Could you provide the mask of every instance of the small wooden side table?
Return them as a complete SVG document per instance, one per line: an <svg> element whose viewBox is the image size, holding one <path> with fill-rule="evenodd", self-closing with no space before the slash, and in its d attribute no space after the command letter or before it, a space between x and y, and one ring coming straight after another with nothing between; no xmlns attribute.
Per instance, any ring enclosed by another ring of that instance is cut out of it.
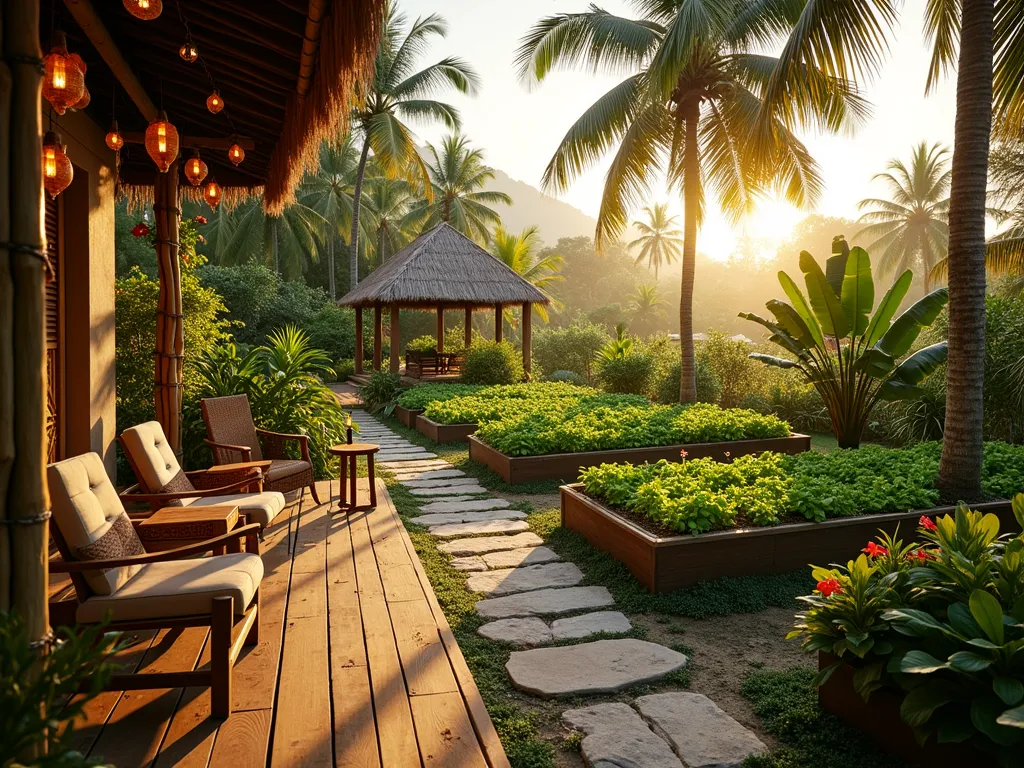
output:
<svg viewBox="0 0 1024 768"><path fill-rule="evenodd" d="M272 460L258 460L254 461L214 465L207 470L208 474L212 475L216 474L244 476L246 470L250 470L256 468L260 470L263 482L266 482L268 473L272 464ZM248 486L245 492L254 492L257 490L255 481L252 486ZM229 483L241 478L239 477L229 477L225 479L225 483Z"/></svg>
<svg viewBox="0 0 1024 768"><path fill-rule="evenodd" d="M375 485L374 462L374 456L379 450L379 445L368 443L335 444L329 452L339 458L340 486L338 512L344 511L348 512L368 510L375 508L377 503ZM366 456L368 468L369 484L369 505L357 506L356 461L359 456Z"/></svg>
<svg viewBox="0 0 1024 768"><path fill-rule="evenodd" d="M239 525L240 518L238 506L229 505L214 506L164 507L138 523L135 529L147 552L158 552L204 541L229 532ZM229 545L230 551L240 551L237 541ZM214 554L223 554L224 548L220 547Z"/></svg>

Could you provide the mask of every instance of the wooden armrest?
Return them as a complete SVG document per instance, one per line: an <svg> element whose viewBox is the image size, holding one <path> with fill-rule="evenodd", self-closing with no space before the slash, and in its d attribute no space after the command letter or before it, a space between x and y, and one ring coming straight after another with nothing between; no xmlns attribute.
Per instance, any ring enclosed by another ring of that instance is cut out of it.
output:
<svg viewBox="0 0 1024 768"><path fill-rule="evenodd" d="M255 538L260 528L258 523L248 524L216 537L197 543L166 551L115 559L80 561L52 561L49 566L50 573L74 573L145 564L181 559L213 550L241 537Z"/></svg>
<svg viewBox="0 0 1024 768"><path fill-rule="evenodd" d="M217 488L179 492L144 493L138 490L138 484L134 485L119 495L122 503L129 502L162 503L187 498L208 497L229 494L235 492L242 492L242 488L247 488L259 479L256 475L251 475L232 483Z"/></svg>
<svg viewBox="0 0 1024 768"><path fill-rule="evenodd" d="M252 448L249 446L235 445L218 443L208 438L204 438L204 442L212 449L217 449L239 453L242 455L242 461L246 462L251 460L251 454ZM214 450L214 455L216 458L216 450Z"/></svg>
<svg viewBox="0 0 1024 768"><path fill-rule="evenodd" d="M257 434L261 436L266 436L289 440L296 440L302 442L307 442L309 438L309 435L299 434L280 433L267 430L257 429Z"/></svg>

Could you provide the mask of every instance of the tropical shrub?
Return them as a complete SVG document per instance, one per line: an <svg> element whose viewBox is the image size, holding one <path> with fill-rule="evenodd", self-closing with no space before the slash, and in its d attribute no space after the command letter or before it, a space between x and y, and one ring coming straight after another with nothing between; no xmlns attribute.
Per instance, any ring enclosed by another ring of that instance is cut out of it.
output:
<svg viewBox="0 0 1024 768"><path fill-rule="evenodd" d="M341 308L331 303L320 308L301 328L308 333L310 344L323 351L334 361L354 358L356 346L354 311L348 308ZM364 352L372 356L372 328L364 329Z"/></svg>
<svg viewBox="0 0 1024 768"><path fill-rule="evenodd" d="M355 373L355 361L352 359L342 359L335 362L334 369L337 381L344 382Z"/></svg>
<svg viewBox="0 0 1024 768"><path fill-rule="evenodd" d="M621 356L607 358L599 357L597 364L597 374L603 390L613 393L647 395L651 393L654 387L657 370L657 360L650 352L642 348L633 348L628 352Z"/></svg>
<svg viewBox="0 0 1024 768"><path fill-rule="evenodd" d="M547 377L550 382L561 382L573 384L579 386L585 386L587 383L586 377L570 370L556 370Z"/></svg>
<svg viewBox="0 0 1024 768"><path fill-rule="evenodd" d="M704 340L696 344L696 361L710 370L721 387L717 403L725 408L738 407L749 393L758 389L759 379L763 377L763 368L756 362L750 359L751 348L749 343L740 339L734 339L723 333L714 331L708 331Z"/></svg>
<svg viewBox="0 0 1024 768"><path fill-rule="evenodd" d="M423 384L404 390L397 398L398 405L410 410L423 410L433 402L441 402L464 396L476 394L484 388L480 385L473 385L450 383L434 383L432 384Z"/></svg>
<svg viewBox="0 0 1024 768"><path fill-rule="evenodd" d="M955 513L933 520L922 516L915 543L886 537L868 543L862 554L842 567L812 569L818 584L814 594L800 598L808 607L798 615L791 638L798 638L807 653L827 652L854 668L853 685L868 702L873 691L886 690L903 696L900 715L922 741L933 738L939 743L966 743L991 756L1002 766L1019 766L1024 733L1024 613L1024 535L999 535L999 518L960 506ZM1019 524L1024 525L1024 496L1015 497L1012 508ZM821 670L816 680L822 684L835 669L837 663Z"/></svg>
<svg viewBox="0 0 1024 768"><path fill-rule="evenodd" d="M679 402L681 363L675 359L671 364L665 367L658 377L655 386L655 398L657 402L664 404L674 404ZM722 386L718 378L710 367L698 358L696 362L696 384L697 402L717 404L720 398ZM751 407L744 403L742 407Z"/></svg>
<svg viewBox="0 0 1024 768"><path fill-rule="evenodd" d="M520 352L509 342L477 342L466 352L466 360L463 371L462 380L468 384L481 384L485 385L512 384L522 382L525 375Z"/></svg>
<svg viewBox="0 0 1024 768"><path fill-rule="evenodd" d="M773 414L786 421L797 431L814 433L829 432L831 428L831 420L819 393L813 386L791 375L791 371L778 371L779 376L769 377L769 381L763 383L759 390L746 396L741 402L741 407L750 408L759 412Z"/></svg>
<svg viewBox="0 0 1024 768"><path fill-rule="evenodd" d="M405 347L407 352L436 352L437 346L437 341L434 336L424 335L416 338L407 343Z"/></svg>
<svg viewBox="0 0 1024 768"><path fill-rule="evenodd" d="M534 335L532 349L535 360L543 371L570 371L583 379L577 383L588 384L594 383L594 372L593 368L595 356L608 340L608 335L604 328L598 325L582 321L578 321L567 327L558 329L548 328L539 329Z"/></svg>
<svg viewBox="0 0 1024 768"><path fill-rule="evenodd" d="M360 393L364 402L371 412L389 414L394 410L401 388L401 378L396 374L382 370L371 373L365 385L360 388Z"/></svg>
<svg viewBox="0 0 1024 768"><path fill-rule="evenodd" d="M750 354L752 358L776 367L799 370L820 393L828 411L840 447L858 447L873 408L881 400L915 399L923 393L919 385L947 359L945 340L911 353L901 364L899 360L909 353L922 330L934 322L949 298L946 289L938 289L918 301L893 322L894 315L912 285L913 273L907 269L894 283L871 314L874 306L874 285L868 253L859 247L850 250L843 237L836 238L824 272L808 251L801 252L799 265L805 277L808 299L785 272L778 273L780 282L792 304L771 299L766 305L776 321L744 312L739 316L757 323L772 332L771 340L793 356L785 358L759 353Z"/></svg>

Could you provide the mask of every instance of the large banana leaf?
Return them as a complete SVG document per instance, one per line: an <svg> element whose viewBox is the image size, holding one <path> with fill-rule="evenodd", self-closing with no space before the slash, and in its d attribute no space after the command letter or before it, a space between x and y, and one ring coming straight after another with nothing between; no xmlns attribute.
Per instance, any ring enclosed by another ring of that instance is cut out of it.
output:
<svg viewBox="0 0 1024 768"><path fill-rule="evenodd" d="M850 251L849 247L845 239L840 236L833 239L832 256L826 259L825 274L829 284L837 296L841 296L847 268L847 261Z"/></svg>
<svg viewBox="0 0 1024 768"><path fill-rule="evenodd" d="M946 362L948 349L948 344L945 340L919 350L909 357L893 371L892 379L911 385L918 385L934 372L939 366Z"/></svg>
<svg viewBox="0 0 1024 768"><path fill-rule="evenodd" d="M789 369L799 367L797 362L787 359L761 353L750 353L749 358L759 361L763 363L784 369Z"/></svg>
<svg viewBox="0 0 1024 768"><path fill-rule="evenodd" d="M858 359L854 366L856 370L866 373L875 378L884 378L890 374L893 370L895 363L894 359L877 348L872 348L865 351Z"/></svg>
<svg viewBox="0 0 1024 768"><path fill-rule="evenodd" d="M879 397L884 400L892 401L901 400L915 400L924 396L928 392L923 388L908 384L898 380L891 380L886 382L879 390Z"/></svg>
<svg viewBox="0 0 1024 768"><path fill-rule="evenodd" d="M785 329L786 333L804 347L810 347L814 345L815 341L810 330L798 312L789 304L774 299L766 302L766 307L775 317L781 327Z"/></svg>
<svg viewBox="0 0 1024 768"><path fill-rule="evenodd" d="M946 288L940 288L925 296L909 308L895 320L876 345L881 350L895 359L901 357L909 351L922 330L934 322L948 301L948 292Z"/></svg>
<svg viewBox="0 0 1024 768"><path fill-rule="evenodd" d="M823 345L823 335L820 327L803 294L795 282L783 271L779 271L778 276L780 283L795 309L808 328L816 345Z"/></svg>
<svg viewBox="0 0 1024 768"><path fill-rule="evenodd" d="M804 274L811 306L824 334L843 338L848 335L850 328L845 316L840 299L829 283L821 268L808 251L801 251L799 265Z"/></svg>
<svg viewBox="0 0 1024 768"><path fill-rule="evenodd" d="M867 330L871 311L874 305L874 286L869 255L863 248L855 247L850 251L845 263L845 273L841 293L841 301L844 314L854 336L859 336Z"/></svg>
<svg viewBox="0 0 1024 768"><path fill-rule="evenodd" d="M913 274L911 270L906 270L893 284L885 295L877 308L865 333L864 346L872 348L884 334L889 330L892 320L899 306L902 302L912 284Z"/></svg>

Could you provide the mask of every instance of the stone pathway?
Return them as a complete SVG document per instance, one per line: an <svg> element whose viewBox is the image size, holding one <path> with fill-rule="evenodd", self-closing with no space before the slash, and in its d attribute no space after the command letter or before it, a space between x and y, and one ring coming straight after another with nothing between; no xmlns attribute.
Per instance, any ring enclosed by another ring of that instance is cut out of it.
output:
<svg viewBox="0 0 1024 768"><path fill-rule="evenodd" d="M523 649L512 651L506 669L514 687L542 698L608 694L661 679L689 663L686 656L665 646L633 638L603 639L567 645L551 644L601 635L623 635L633 631L627 616L614 609L614 598L604 586L579 586L585 576L574 563L565 562L529 529L524 513L511 507L511 501L494 496L475 480L425 448L412 444L364 412L355 410L352 417L360 426L359 439L382 445L376 460L421 502L416 523L425 526L440 550L452 556L452 566L467 573L466 589L485 596L476 603L477 614L489 620L477 629L479 636ZM704 696L686 691L642 696L635 701L635 708L623 703L607 703L564 712L563 724L584 734L582 753L587 764L614 768L738 768L748 755L765 750L763 743Z"/></svg>

